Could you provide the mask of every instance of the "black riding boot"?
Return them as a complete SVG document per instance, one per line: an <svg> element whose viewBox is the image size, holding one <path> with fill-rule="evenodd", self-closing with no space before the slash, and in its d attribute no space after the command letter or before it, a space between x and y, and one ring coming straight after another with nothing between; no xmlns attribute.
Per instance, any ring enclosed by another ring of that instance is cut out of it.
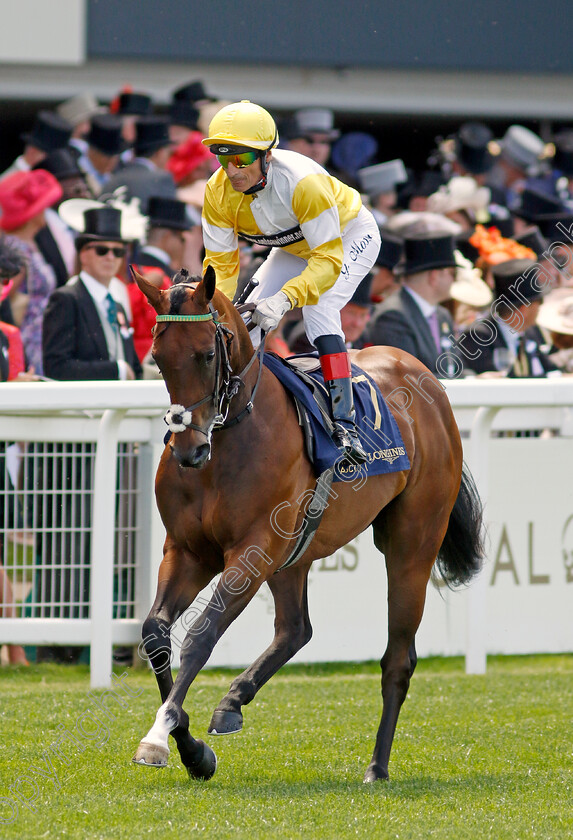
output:
<svg viewBox="0 0 573 840"><path fill-rule="evenodd" d="M332 416L335 428L332 438L334 443L352 462L361 463L367 461L367 456L359 437L355 421L350 363L347 350L342 339L336 335L328 335L317 338L315 344L318 350L325 383L329 392Z"/></svg>

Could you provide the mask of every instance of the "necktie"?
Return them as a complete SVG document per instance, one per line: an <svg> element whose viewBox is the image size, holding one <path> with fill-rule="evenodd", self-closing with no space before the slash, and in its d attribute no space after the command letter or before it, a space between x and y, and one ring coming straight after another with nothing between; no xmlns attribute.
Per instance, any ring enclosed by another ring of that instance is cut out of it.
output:
<svg viewBox="0 0 573 840"><path fill-rule="evenodd" d="M113 328L115 328L117 324L117 305L115 301L109 292L108 292L106 296L107 312L108 321Z"/></svg>
<svg viewBox="0 0 573 840"><path fill-rule="evenodd" d="M514 376L521 378L531 376L531 370L529 358L526 351L525 340L524 336L520 336L518 342L516 360L513 367Z"/></svg>
<svg viewBox="0 0 573 840"><path fill-rule="evenodd" d="M437 350L441 352L441 347L440 332L438 320L438 314L436 309L432 314L428 316L427 320L431 330Z"/></svg>

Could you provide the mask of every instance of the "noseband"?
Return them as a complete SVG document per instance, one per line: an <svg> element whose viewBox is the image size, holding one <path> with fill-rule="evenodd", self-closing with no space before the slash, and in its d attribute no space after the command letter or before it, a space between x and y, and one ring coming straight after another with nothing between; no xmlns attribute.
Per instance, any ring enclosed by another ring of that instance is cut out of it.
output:
<svg viewBox="0 0 573 840"><path fill-rule="evenodd" d="M234 375L229 358L229 350L234 334L218 320L219 314L210 301L208 313L195 315L175 314L156 315L156 323L175 322L202 322L212 320L215 326L215 362L216 370L213 391L192 405L187 407L177 404L171 405L164 418L170 433L178 433L190 428L199 431L210 441L211 429L227 428L238 423L252 411L255 394L260 381L262 370L262 359L264 352L264 333L258 348L240 374ZM244 378L258 356L259 360L259 372L250 399L243 410L233 420L227 421L231 402L244 384ZM207 431L192 422L192 413L196 408L210 401L218 408L212 426Z"/></svg>

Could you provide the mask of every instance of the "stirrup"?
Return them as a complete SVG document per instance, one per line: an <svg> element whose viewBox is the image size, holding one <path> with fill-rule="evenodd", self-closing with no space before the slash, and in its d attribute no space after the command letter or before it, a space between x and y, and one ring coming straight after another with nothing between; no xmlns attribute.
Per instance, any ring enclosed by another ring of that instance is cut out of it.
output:
<svg viewBox="0 0 573 840"><path fill-rule="evenodd" d="M364 463L369 459L363 447L357 432L355 428L350 428L343 425L339 422L335 422L332 438L336 446L341 449L351 462L358 463Z"/></svg>

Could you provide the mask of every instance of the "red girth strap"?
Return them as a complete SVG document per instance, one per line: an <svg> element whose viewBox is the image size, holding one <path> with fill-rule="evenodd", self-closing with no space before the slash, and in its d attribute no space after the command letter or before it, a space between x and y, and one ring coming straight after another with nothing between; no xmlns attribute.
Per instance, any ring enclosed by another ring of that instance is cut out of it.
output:
<svg viewBox="0 0 573 840"><path fill-rule="evenodd" d="M338 379L351 378L351 367L349 357L347 352L339 352L341 353L329 354L320 356L320 362L325 381L330 381Z"/></svg>

